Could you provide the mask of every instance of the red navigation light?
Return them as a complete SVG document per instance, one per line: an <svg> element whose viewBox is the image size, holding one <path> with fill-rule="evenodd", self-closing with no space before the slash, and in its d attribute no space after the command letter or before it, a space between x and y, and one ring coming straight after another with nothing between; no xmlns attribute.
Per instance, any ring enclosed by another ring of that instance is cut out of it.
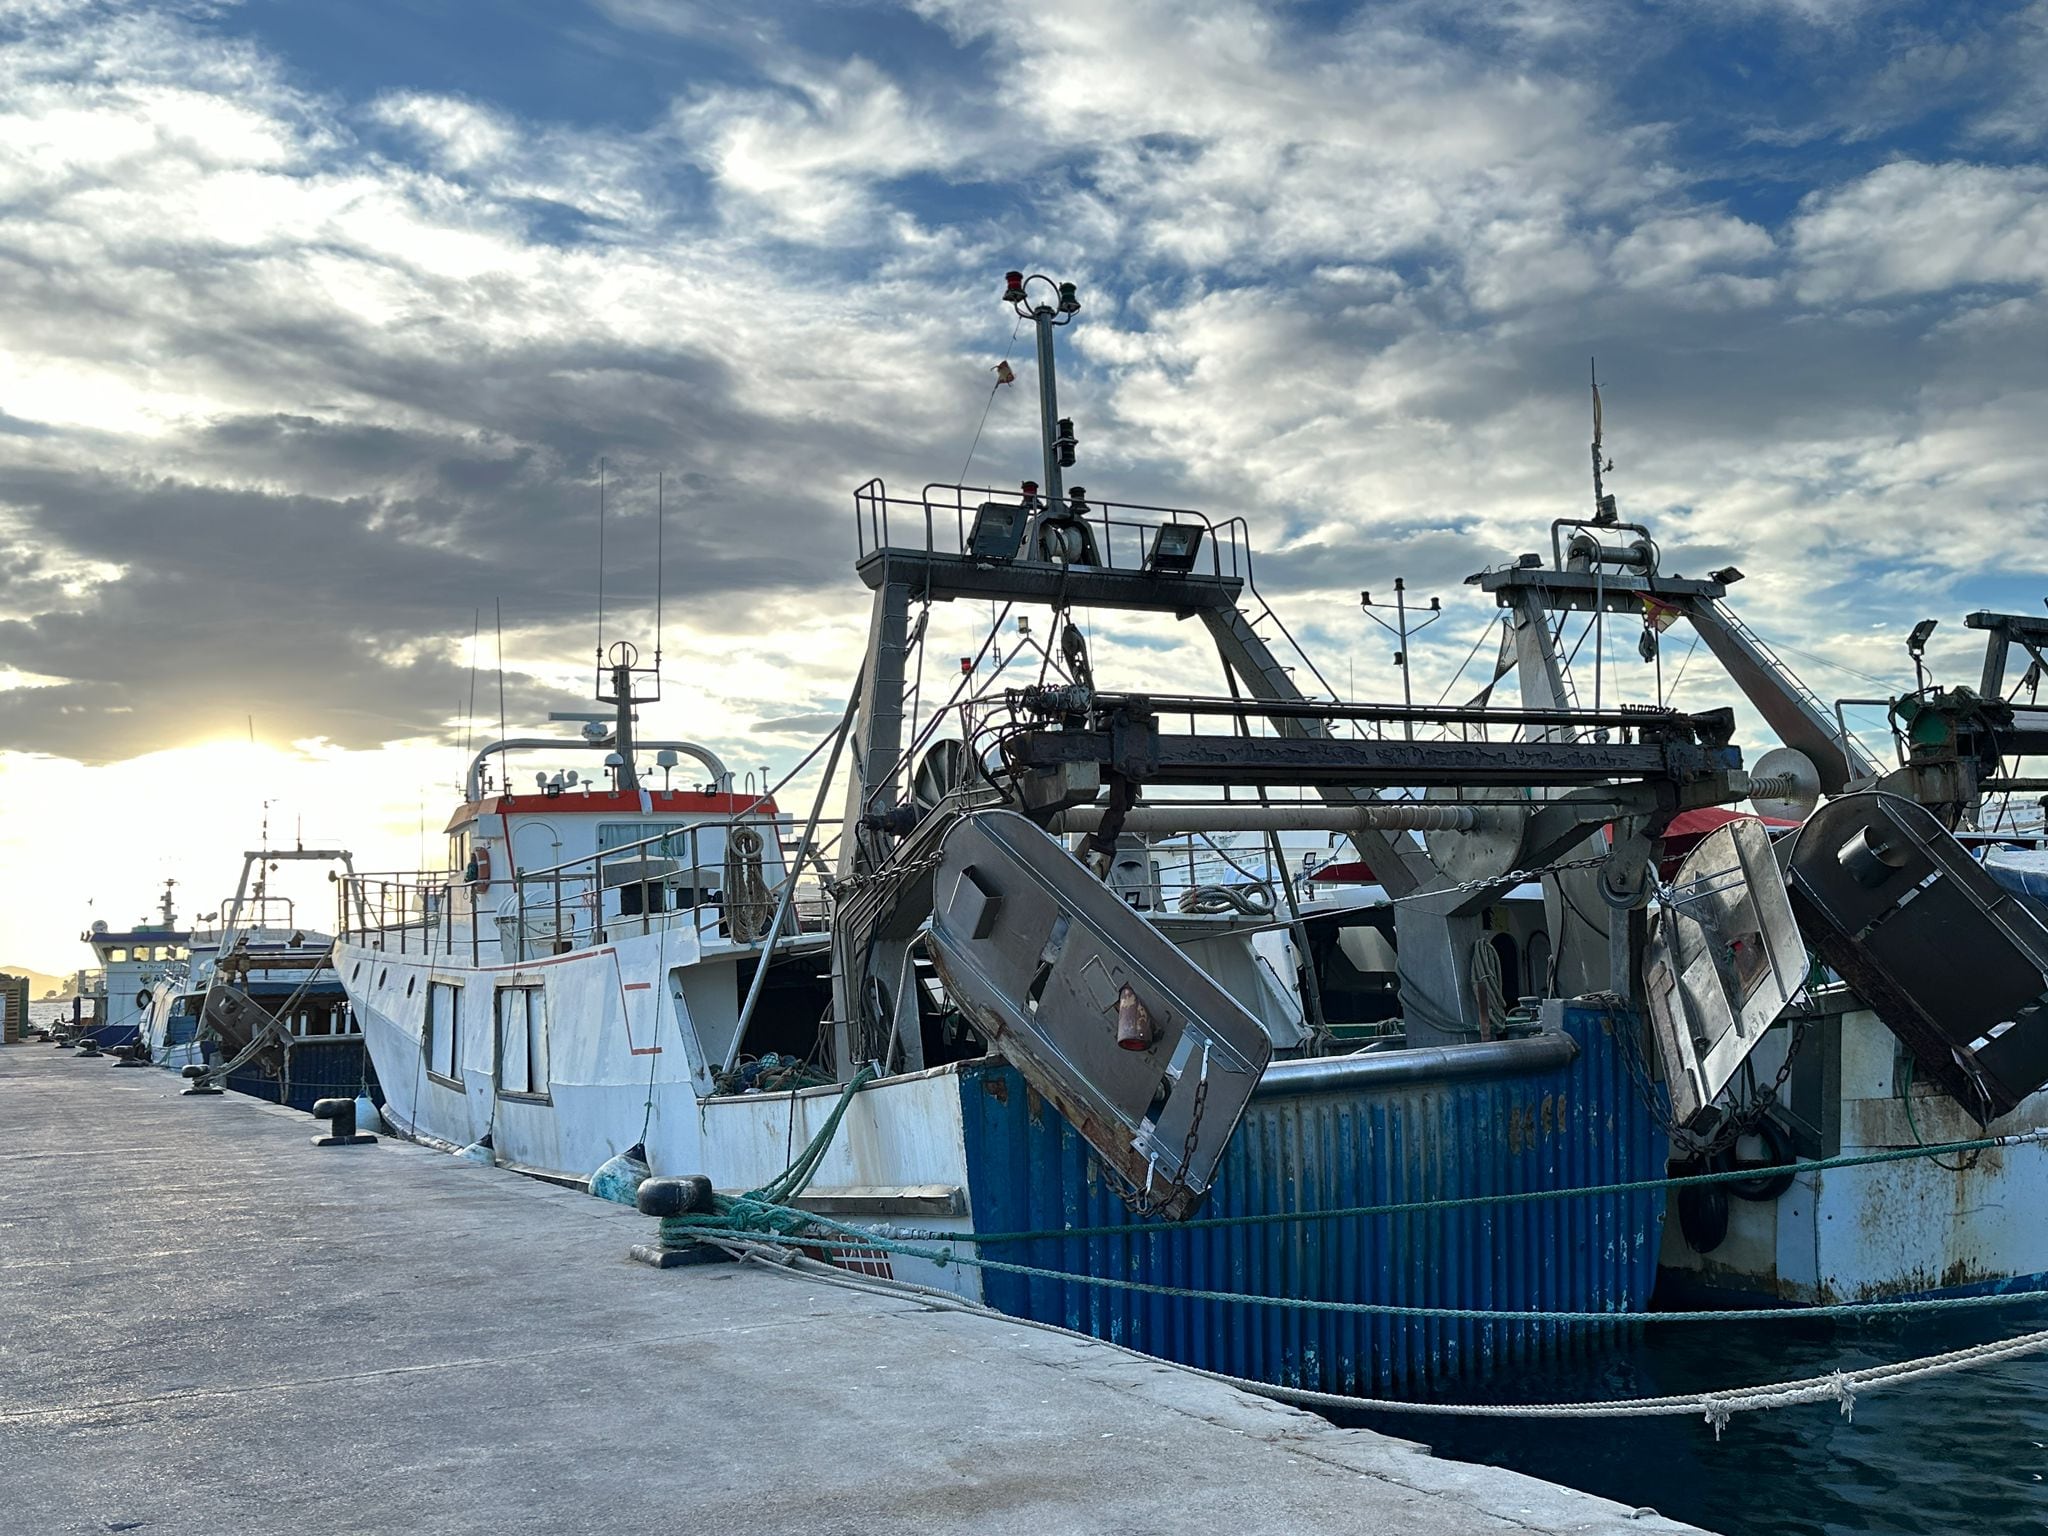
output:
<svg viewBox="0 0 2048 1536"><path fill-rule="evenodd" d="M971 675L974 670L974 659L970 657L960 657L960 668L963 675Z"/></svg>
<svg viewBox="0 0 2048 1536"><path fill-rule="evenodd" d="M1026 480L1021 483L1021 492L1027 498L1032 498L1037 496L1039 488L1037 481Z"/></svg>
<svg viewBox="0 0 2048 1536"><path fill-rule="evenodd" d="M1025 298L1024 285L1024 275L1019 271L1006 272L1006 289L1003 296L1004 302L1015 303L1022 302Z"/></svg>

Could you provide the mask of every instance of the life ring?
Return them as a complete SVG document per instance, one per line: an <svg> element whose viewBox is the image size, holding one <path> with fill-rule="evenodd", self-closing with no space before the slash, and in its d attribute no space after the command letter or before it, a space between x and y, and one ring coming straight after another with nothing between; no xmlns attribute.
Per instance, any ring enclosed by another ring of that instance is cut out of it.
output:
<svg viewBox="0 0 2048 1536"><path fill-rule="evenodd" d="M151 1000L151 992L146 989L139 989L135 996L135 1004L138 1009L143 1009L149 1007Z"/></svg>
<svg viewBox="0 0 2048 1536"><path fill-rule="evenodd" d="M478 891L488 891L492 882L492 874L490 850L487 846L479 845L473 849L469 879Z"/></svg>

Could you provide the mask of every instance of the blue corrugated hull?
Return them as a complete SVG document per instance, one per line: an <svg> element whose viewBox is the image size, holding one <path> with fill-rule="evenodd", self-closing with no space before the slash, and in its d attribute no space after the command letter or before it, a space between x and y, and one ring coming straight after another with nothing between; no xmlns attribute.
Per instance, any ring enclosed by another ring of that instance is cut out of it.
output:
<svg viewBox="0 0 2048 1536"><path fill-rule="evenodd" d="M290 1068L286 1077L268 1077L255 1065L247 1065L229 1074L225 1085L232 1090L309 1112L318 1099L334 1097L353 1098L367 1090L380 1105L382 1100L361 1036L326 1040L307 1038L295 1042L289 1054Z"/></svg>
<svg viewBox="0 0 2048 1536"><path fill-rule="evenodd" d="M1133 1219L1085 1142L1007 1066L977 1066L963 1077L965 1130L975 1230L989 1232L1130 1224L1134 1235L1003 1244L983 1250L987 1256L1067 1271L1198 1289L1404 1306L1639 1311L1649 1303L1663 1218L1662 1192L1480 1206L1400 1215L1183 1230ZM1514 1075L1451 1078L1255 1097L1227 1152L1203 1217L1309 1210L1607 1184L1662 1175L1666 1138L1642 1103L1605 1012L1569 1009L1565 1026L1582 1047L1570 1065ZM1580 1346L1607 1330L1338 1314L1184 1299L985 1271L986 1299L1004 1311L1070 1327L1180 1362L1288 1385L1363 1395L1426 1391L1433 1383Z"/></svg>

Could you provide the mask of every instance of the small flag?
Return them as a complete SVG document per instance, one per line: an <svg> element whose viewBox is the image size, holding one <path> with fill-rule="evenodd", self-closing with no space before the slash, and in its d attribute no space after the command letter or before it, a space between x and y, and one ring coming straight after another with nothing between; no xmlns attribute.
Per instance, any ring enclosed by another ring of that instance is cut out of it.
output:
<svg viewBox="0 0 2048 1536"><path fill-rule="evenodd" d="M1642 599L1645 627L1660 634L1666 631L1681 616L1679 609L1672 605L1664 603L1646 594Z"/></svg>
<svg viewBox="0 0 2048 1536"><path fill-rule="evenodd" d="M1013 383L1015 378L1014 372L1007 361L1000 361L994 369L998 385L1005 385Z"/></svg>

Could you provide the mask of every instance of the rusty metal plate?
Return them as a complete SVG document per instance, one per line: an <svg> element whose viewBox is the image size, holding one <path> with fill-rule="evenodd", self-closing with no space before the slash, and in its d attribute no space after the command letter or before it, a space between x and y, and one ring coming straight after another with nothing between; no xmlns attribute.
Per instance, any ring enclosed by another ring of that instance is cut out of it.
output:
<svg viewBox="0 0 2048 1536"><path fill-rule="evenodd" d="M1002 1053L1132 1187L1145 1206L1177 1220L1198 1207L1271 1054L1271 1043L1257 1019L1038 827L1013 811L986 811L965 818L945 834L936 878L930 947L950 1001L974 1018Z"/></svg>
<svg viewBox="0 0 2048 1536"><path fill-rule="evenodd" d="M1644 964L1644 991L1664 1065L1674 1116L1686 1126L1700 1120L1804 983L1807 968L1805 949L1791 907L1787 884L1762 823L1744 818L1715 829L1681 862L1669 901L1652 915Z"/></svg>

